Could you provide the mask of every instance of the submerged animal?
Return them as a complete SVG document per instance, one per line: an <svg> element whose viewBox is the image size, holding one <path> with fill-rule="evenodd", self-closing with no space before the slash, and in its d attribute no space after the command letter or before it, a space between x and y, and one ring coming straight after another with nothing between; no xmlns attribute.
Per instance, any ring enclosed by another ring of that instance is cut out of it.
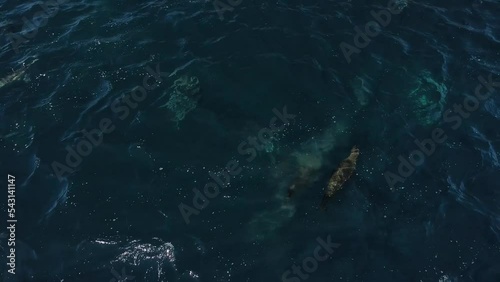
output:
<svg viewBox="0 0 500 282"><path fill-rule="evenodd" d="M25 78L26 71L31 65L35 63L39 59L34 59L31 63L25 64L24 62L22 67L18 69L13 71L12 73L5 77L0 79L0 88L1 88L12 83L17 81L23 78Z"/></svg>
<svg viewBox="0 0 500 282"><path fill-rule="evenodd" d="M25 71L25 69L19 69L21 70L13 71L13 73L1 79L0 80L0 88L1 88L24 77Z"/></svg>
<svg viewBox="0 0 500 282"><path fill-rule="evenodd" d="M342 188L345 183L352 175L355 170L356 166L357 159L360 153L358 148L355 145L351 150L350 155L340 163L339 167L334 171L328 183L328 185L320 205L321 210L326 210L326 206L328 202L333 195Z"/></svg>

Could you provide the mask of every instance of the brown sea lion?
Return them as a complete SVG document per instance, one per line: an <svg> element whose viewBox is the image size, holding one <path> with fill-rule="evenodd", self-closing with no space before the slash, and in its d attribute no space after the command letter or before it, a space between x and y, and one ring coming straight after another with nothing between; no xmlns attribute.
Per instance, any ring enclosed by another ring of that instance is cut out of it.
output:
<svg viewBox="0 0 500 282"><path fill-rule="evenodd" d="M326 210L326 205L329 200L336 192L340 190L345 183L352 175L355 170L356 166L356 162L360 152L358 148L355 145L351 150L350 155L340 163L339 167L334 171L328 183L328 185L323 198L321 202L320 207L322 210Z"/></svg>

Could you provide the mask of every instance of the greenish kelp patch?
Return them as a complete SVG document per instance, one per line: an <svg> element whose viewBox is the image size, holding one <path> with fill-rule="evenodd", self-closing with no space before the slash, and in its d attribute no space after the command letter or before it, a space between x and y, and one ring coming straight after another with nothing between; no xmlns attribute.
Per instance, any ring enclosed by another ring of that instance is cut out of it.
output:
<svg viewBox="0 0 500 282"><path fill-rule="evenodd" d="M169 109L174 115L172 119L178 127L179 122L185 118L187 114L196 108L200 97L199 93L200 91L200 86L199 79L195 76L190 76L184 75L174 81L173 85L167 90L170 95L169 101L160 107L165 107Z"/></svg>

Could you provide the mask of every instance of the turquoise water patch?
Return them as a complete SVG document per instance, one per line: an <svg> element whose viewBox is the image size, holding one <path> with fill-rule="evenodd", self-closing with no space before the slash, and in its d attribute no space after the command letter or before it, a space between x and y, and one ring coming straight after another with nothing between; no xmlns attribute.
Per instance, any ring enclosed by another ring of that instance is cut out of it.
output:
<svg viewBox="0 0 500 282"><path fill-rule="evenodd" d="M187 114L196 108L199 98L199 90L200 92L199 80L197 77L193 76L190 77L185 75L181 77L174 81L173 85L169 89L170 97L167 103L161 106L169 109L174 115L172 119L178 127L179 122L183 120Z"/></svg>
<svg viewBox="0 0 500 282"><path fill-rule="evenodd" d="M429 72L424 70L413 82L417 85L409 94L410 98L413 103L411 106L416 118L420 124L425 126L435 124L440 118L442 114L444 103L448 90L445 84L436 81Z"/></svg>

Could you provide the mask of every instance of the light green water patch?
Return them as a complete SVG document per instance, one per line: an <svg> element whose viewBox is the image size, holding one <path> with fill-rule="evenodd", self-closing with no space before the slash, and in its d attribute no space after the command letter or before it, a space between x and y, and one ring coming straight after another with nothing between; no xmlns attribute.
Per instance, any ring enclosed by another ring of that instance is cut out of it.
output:
<svg viewBox="0 0 500 282"><path fill-rule="evenodd" d="M285 225L290 222L295 213L295 207L291 205L285 203L277 208L272 210L264 211L259 213L248 223L246 235L250 241L261 241L273 235L277 230Z"/></svg>
<svg viewBox="0 0 500 282"><path fill-rule="evenodd" d="M266 140L262 143L263 151L266 153L270 154L270 156L274 161L274 155L279 154L283 145L281 141L286 135L286 130L282 130L284 131L277 131L273 132L270 136L265 136ZM258 131L253 133L251 134L253 135L259 135ZM286 126L290 126L292 125L288 125Z"/></svg>
<svg viewBox="0 0 500 282"><path fill-rule="evenodd" d="M278 198L288 194L290 187L294 187L293 190L298 191L308 189L313 183L317 181L318 173L321 169L330 164L329 156L333 150L339 146L345 146L350 136L349 126L348 122L343 121L339 121L331 124L325 128L318 134L316 134L305 141L295 148L287 152L285 160L281 165L277 165L273 174L278 181Z"/></svg>
<svg viewBox="0 0 500 282"><path fill-rule="evenodd" d="M260 241L275 235L278 230L288 224L292 219L295 214L296 208L296 202L288 200L287 193L288 188L296 182L303 182L305 189L309 188L318 178L317 172L323 168L325 163L329 163L327 155L331 153L334 149L345 144L349 136L349 123L346 121L336 121L329 125L321 131L305 141L301 143L295 148L287 152L287 158L275 167L274 178L272 186L277 187L275 196L269 200L279 204L276 207L256 213L252 219L247 224L246 234L251 241ZM277 138L275 143L269 142L266 146L266 151L272 148L276 150L279 145Z"/></svg>
<svg viewBox="0 0 500 282"><path fill-rule="evenodd" d="M268 153L270 153L274 151L275 147L275 145L271 142L267 142L263 144L264 148L264 150Z"/></svg>
<svg viewBox="0 0 500 282"><path fill-rule="evenodd" d="M303 170L310 171L315 171L321 169L329 160L325 157L331 153L336 147L345 145L350 135L349 124L347 121L335 121L316 135L300 144L300 146L290 153L290 154L297 166L299 172Z"/></svg>
<svg viewBox="0 0 500 282"><path fill-rule="evenodd" d="M436 123L440 119L443 109L445 100L448 90L445 84L436 81L432 76L430 72L424 70L415 78L414 83L415 85L409 94L409 97L412 103L411 108L420 124L425 125L431 125Z"/></svg>
<svg viewBox="0 0 500 282"><path fill-rule="evenodd" d="M351 87L356 98L358 102L361 106L366 106L369 102L371 93L372 93L371 89L371 85L369 83L365 78L358 76L355 77L355 78L351 80Z"/></svg>
<svg viewBox="0 0 500 282"><path fill-rule="evenodd" d="M402 10L408 6L408 4L409 0L396 0L394 1L396 5L396 7L400 10Z"/></svg>
<svg viewBox="0 0 500 282"><path fill-rule="evenodd" d="M199 93L200 89L199 80L196 76L190 76L184 75L174 81L173 85L167 90L170 95L169 101L160 107L165 107L169 109L174 115L172 119L178 127L180 121L181 121L185 118L187 114L196 108L199 98Z"/></svg>

